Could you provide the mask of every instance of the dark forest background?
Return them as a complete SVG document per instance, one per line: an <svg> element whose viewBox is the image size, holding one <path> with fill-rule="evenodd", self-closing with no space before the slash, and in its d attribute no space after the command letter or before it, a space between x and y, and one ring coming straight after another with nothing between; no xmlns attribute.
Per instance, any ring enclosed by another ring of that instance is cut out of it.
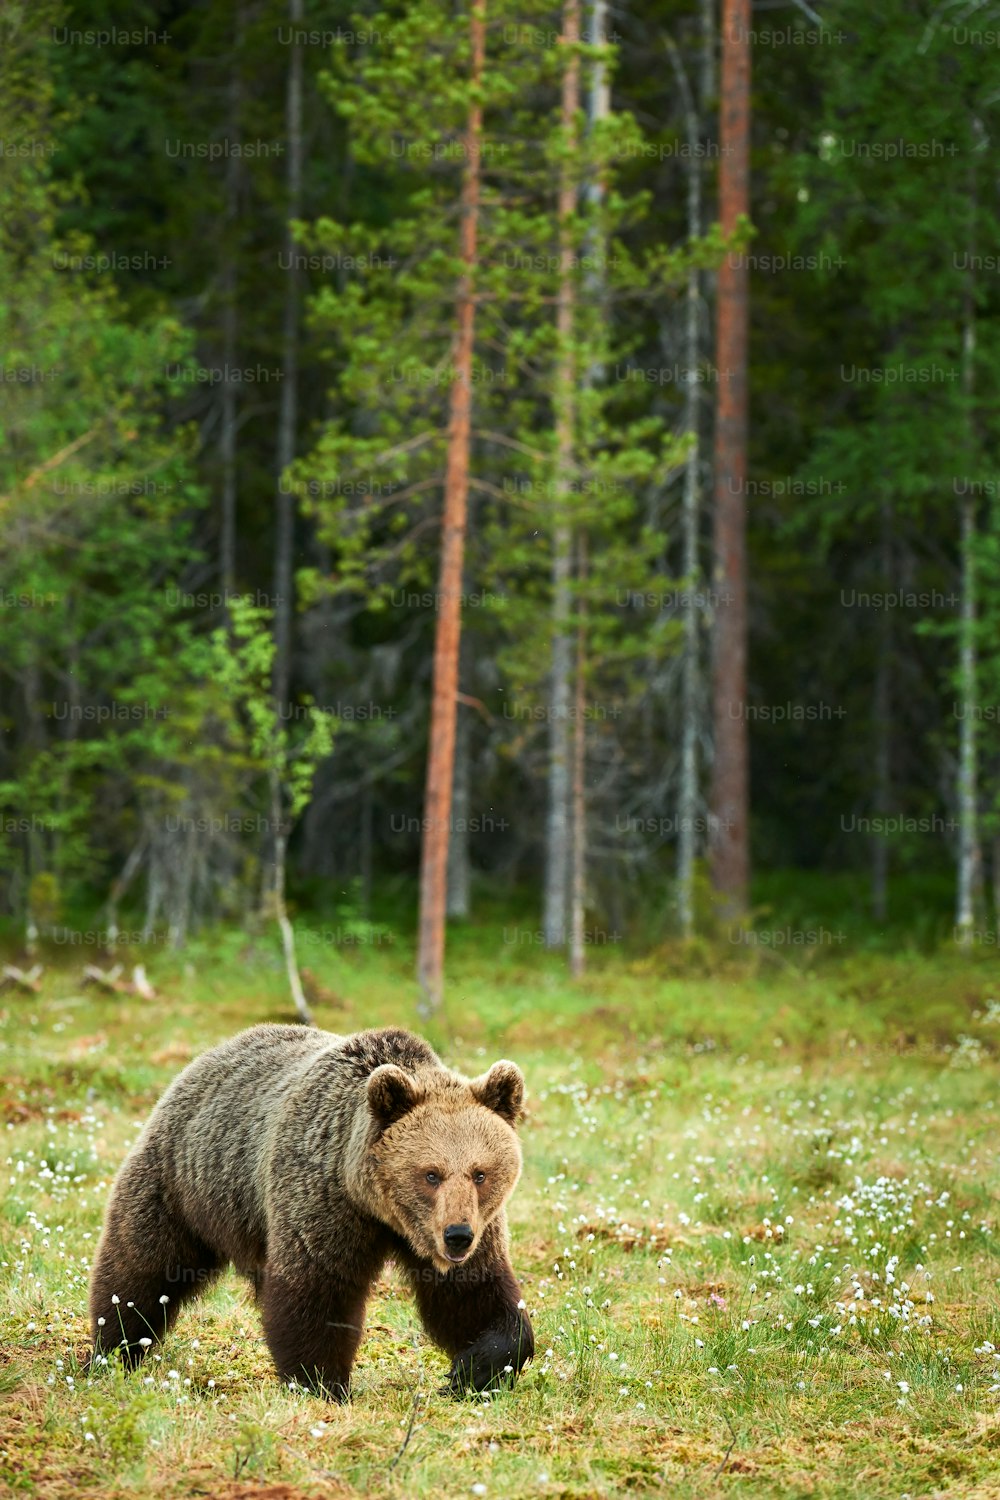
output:
<svg viewBox="0 0 1000 1500"><path fill-rule="evenodd" d="M3 915L19 942L85 928L180 944L199 925L258 913L285 852L289 908L371 941L382 923L413 924L431 692L442 448L421 436L442 426L460 157L450 150L461 115L467 16L435 0L377 10L305 0L297 36L284 0L110 4L0 4L0 338L2 345L0 756ZM716 930L708 875L711 637L717 610L711 531L715 276L723 255L746 255L750 270L749 690L752 883L749 918L775 943L823 945L853 934L990 941L1000 896L997 449L999 9L919 0L840 0L754 7L751 233L725 246L714 233L718 160L718 20L711 5L638 0L609 10L610 53L582 51L584 103L596 58L612 68L601 164L581 146L579 181L602 181L599 234L575 267L595 403L573 499L590 539L590 568L574 599L588 627L584 673L588 943L657 947L683 935L676 890L684 730L693 725L698 750L693 932ZM490 10L486 97L484 300L479 332L449 890L453 919L502 920L527 943L542 939L552 657L551 329L558 292L560 10L535 2ZM683 514L691 413L699 440L697 568L686 566ZM276 683L270 643L287 604L288 684ZM292 524L292 589L281 586L283 512ZM696 400L691 404L690 279L697 297ZM301 124L301 182L291 180L289 119ZM695 639L697 693L683 694L685 640ZM291 70L300 69L300 110L289 115Z"/></svg>

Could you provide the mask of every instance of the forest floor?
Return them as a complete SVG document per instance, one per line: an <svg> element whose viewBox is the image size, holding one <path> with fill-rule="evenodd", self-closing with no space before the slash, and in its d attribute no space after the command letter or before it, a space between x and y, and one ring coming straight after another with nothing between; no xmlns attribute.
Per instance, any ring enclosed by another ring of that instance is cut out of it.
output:
<svg viewBox="0 0 1000 1500"><path fill-rule="evenodd" d="M275 945L226 936L147 961L161 998L149 1003L80 989L81 962L49 970L41 994L1 996L4 1149L0 1305L0 1493L29 1496L204 1496L266 1500L357 1496L601 1497L634 1494L859 1497L1000 1496L999 976L989 957L835 955L808 965L759 954L678 976L669 953L636 963L597 954L589 977L570 985L555 959L500 944L495 958L471 932L456 942L445 1017L425 1031L450 1063L471 1072L506 1054L521 1063L529 1084L524 1176L511 1205L513 1256L536 1331L537 1355L513 1391L455 1402L436 1393L447 1361L423 1338L404 1290L388 1275L372 1300L349 1407L332 1407L282 1387L274 1376L250 1294L232 1274L189 1311L141 1375L85 1374L87 1277L111 1177L161 1089L196 1052L252 1022L289 1018ZM410 955L391 945L351 949L305 934L319 1025L338 1031L398 1022L417 1027Z"/></svg>

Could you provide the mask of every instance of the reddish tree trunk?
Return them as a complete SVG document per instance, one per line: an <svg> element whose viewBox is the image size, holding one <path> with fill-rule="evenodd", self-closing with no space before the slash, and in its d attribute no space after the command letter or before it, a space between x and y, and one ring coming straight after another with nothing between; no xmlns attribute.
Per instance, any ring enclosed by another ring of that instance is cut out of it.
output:
<svg viewBox="0 0 1000 1500"><path fill-rule="evenodd" d="M437 1009L442 999L449 837L454 760L461 619L461 601L468 486L475 309L474 290L480 186L482 109L477 97L485 60L486 12L485 0L473 6L470 21L472 98L466 128L466 159L461 201L460 255L463 268L457 291L457 330L453 381L451 386L438 604L434 655L432 703L420 878L418 975L425 1014Z"/></svg>
<svg viewBox="0 0 1000 1500"><path fill-rule="evenodd" d="M745 257L730 252L719 270L717 292L717 398L715 444L715 584L718 595L713 655L714 765L712 795L711 872L723 916L735 918L746 912L749 878L749 790L746 703L747 621L746 602L746 523L748 274ZM749 213L750 59L751 0L724 0L720 116L720 219L723 232L732 233L740 216Z"/></svg>

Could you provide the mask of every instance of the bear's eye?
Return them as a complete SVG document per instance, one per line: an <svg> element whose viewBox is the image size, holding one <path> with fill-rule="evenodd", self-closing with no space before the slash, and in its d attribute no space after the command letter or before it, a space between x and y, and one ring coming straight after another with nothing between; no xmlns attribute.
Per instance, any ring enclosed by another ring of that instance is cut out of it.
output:
<svg viewBox="0 0 1000 1500"><path fill-rule="evenodd" d="M473 1174L473 1180L476 1185L480 1185L485 1182L486 1173L482 1171L478 1171Z"/></svg>
<svg viewBox="0 0 1000 1500"><path fill-rule="evenodd" d="M426 1180L430 1185L435 1186L439 1185L440 1181L439 1175L433 1171L428 1171L426 1174Z"/></svg>

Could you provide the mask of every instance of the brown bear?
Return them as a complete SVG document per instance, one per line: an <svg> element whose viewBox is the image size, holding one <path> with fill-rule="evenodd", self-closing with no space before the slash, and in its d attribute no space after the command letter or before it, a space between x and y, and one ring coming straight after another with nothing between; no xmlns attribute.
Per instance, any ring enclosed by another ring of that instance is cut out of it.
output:
<svg viewBox="0 0 1000 1500"><path fill-rule="evenodd" d="M390 1257L411 1283L425 1330L452 1358L449 1387L455 1394L511 1380L533 1353L533 1334L509 1260L505 1207L521 1171L521 1153L515 1129L525 1092L521 1072L503 1060L470 1081L447 1069L427 1043L402 1029L382 1029L341 1036L296 1026L266 1024L243 1032L192 1062L164 1093L115 1180L91 1278L90 1305L95 1354L120 1348L126 1365L133 1367L173 1323L179 1308L231 1263L254 1283L268 1345L279 1373L335 1399L346 1399L370 1287Z"/></svg>

